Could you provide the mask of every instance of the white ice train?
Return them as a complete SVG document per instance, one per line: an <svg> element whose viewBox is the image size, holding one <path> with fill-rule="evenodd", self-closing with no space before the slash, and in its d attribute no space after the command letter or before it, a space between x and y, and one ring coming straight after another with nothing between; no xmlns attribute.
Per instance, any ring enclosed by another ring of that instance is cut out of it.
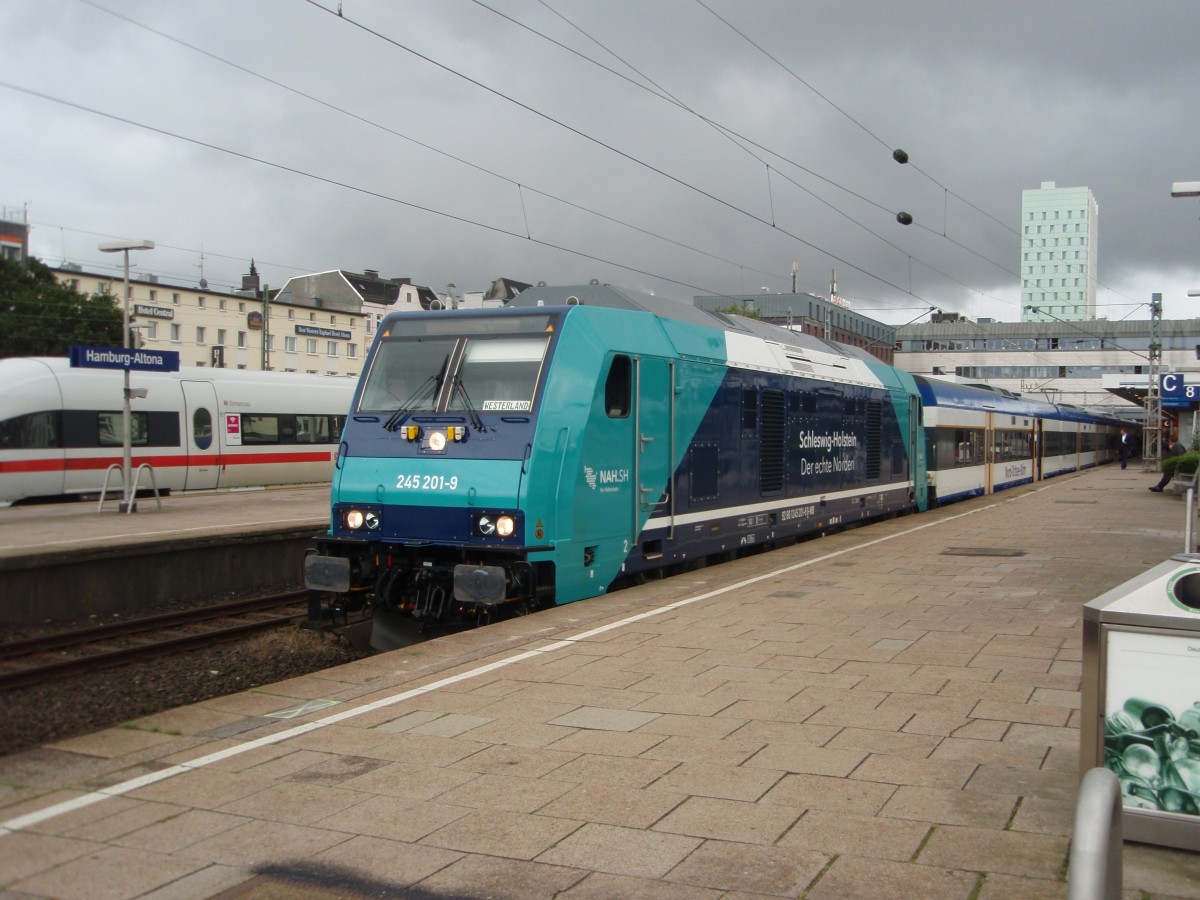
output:
<svg viewBox="0 0 1200 900"><path fill-rule="evenodd" d="M144 388L147 396L131 400L132 467L148 462L160 491L179 491L329 482L356 378L209 368L183 367L177 372L131 372L131 388ZM99 494L110 466L121 463L123 448L123 373L119 370L72 368L66 358L12 358L0 360L0 508L26 499ZM138 488L150 488L150 476L142 475ZM114 476L109 484L120 492L120 477Z"/></svg>

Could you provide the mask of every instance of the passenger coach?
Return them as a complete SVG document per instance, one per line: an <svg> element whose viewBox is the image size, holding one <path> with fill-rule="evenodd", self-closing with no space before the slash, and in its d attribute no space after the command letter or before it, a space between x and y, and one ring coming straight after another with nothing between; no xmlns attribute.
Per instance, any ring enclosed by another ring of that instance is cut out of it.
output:
<svg viewBox="0 0 1200 900"><path fill-rule="evenodd" d="M187 367L177 372L131 372L131 387L146 389L146 397L132 399L132 465L150 464L160 490L192 490L323 482L330 479L341 430L355 384L354 379L302 374ZM100 493L109 466L121 463L123 444L123 371L72 367L64 358L12 358L0 360L0 507L26 499ZM150 487L149 479L143 478L139 487Z"/></svg>
<svg viewBox="0 0 1200 900"><path fill-rule="evenodd" d="M928 480L932 503L940 503L993 492L1090 467L1119 458L1119 431L1132 423L1090 414L1076 407L1033 400L983 385L967 385L914 375L923 402L923 422L928 464Z"/></svg>

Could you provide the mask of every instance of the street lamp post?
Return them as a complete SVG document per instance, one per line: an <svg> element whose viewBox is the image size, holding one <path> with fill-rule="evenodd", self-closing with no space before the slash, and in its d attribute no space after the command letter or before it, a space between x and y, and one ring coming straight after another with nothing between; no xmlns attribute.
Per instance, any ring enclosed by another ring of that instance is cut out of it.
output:
<svg viewBox="0 0 1200 900"><path fill-rule="evenodd" d="M130 368L124 367L123 401L123 451L122 462L123 484L123 500L119 508L122 513L136 512L136 504L132 495L131 458L132 435L131 430L131 403ZM129 302L130 297L129 254L131 250L146 250L155 248L154 242L149 240L101 243L97 248L102 252L123 252L124 295L123 310L123 348L130 349L130 327Z"/></svg>

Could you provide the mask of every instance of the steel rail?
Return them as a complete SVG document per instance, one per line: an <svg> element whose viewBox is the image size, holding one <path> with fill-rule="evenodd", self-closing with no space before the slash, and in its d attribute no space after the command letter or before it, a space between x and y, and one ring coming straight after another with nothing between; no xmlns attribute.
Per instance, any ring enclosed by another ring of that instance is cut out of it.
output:
<svg viewBox="0 0 1200 900"><path fill-rule="evenodd" d="M299 602L307 595L304 591L298 591L272 596L232 602L131 619L120 622L60 632L0 643L0 661L14 659L52 650L72 647L157 630L243 614L257 610L274 608Z"/></svg>
<svg viewBox="0 0 1200 900"><path fill-rule="evenodd" d="M57 679L73 674L97 670L175 652L196 649L289 625L304 617L304 611L298 610L282 616L273 616L183 635L90 653L81 652L68 658L19 666L0 673L0 692ZM47 636L44 643L34 638L20 643L31 650L26 654L6 656L5 662L30 658L54 649L74 648L83 651L90 645L115 638L246 615L264 609L286 605L304 594L290 594L277 597L235 603L137 620L137 628L122 630L120 626L85 629L86 639L67 640L71 635Z"/></svg>

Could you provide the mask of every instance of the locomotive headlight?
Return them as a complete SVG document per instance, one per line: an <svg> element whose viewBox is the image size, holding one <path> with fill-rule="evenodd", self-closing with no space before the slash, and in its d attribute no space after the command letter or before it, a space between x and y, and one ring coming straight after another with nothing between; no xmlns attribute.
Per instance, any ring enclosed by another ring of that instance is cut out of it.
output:
<svg viewBox="0 0 1200 900"><path fill-rule="evenodd" d="M446 445L446 434L441 431L432 431L429 436L429 448L436 452L440 452L444 450Z"/></svg>
<svg viewBox="0 0 1200 900"><path fill-rule="evenodd" d="M381 524L379 510L352 508L344 510L341 515L342 522L347 530L355 531L364 530L373 531L378 530Z"/></svg>
<svg viewBox="0 0 1200 900"><path fill-rule="evenodd" d="M510 538L515 532L515 520L512 515L505 513L484 513L478 515L474 520L474 533L478 536L486 538Z"/></svg>

